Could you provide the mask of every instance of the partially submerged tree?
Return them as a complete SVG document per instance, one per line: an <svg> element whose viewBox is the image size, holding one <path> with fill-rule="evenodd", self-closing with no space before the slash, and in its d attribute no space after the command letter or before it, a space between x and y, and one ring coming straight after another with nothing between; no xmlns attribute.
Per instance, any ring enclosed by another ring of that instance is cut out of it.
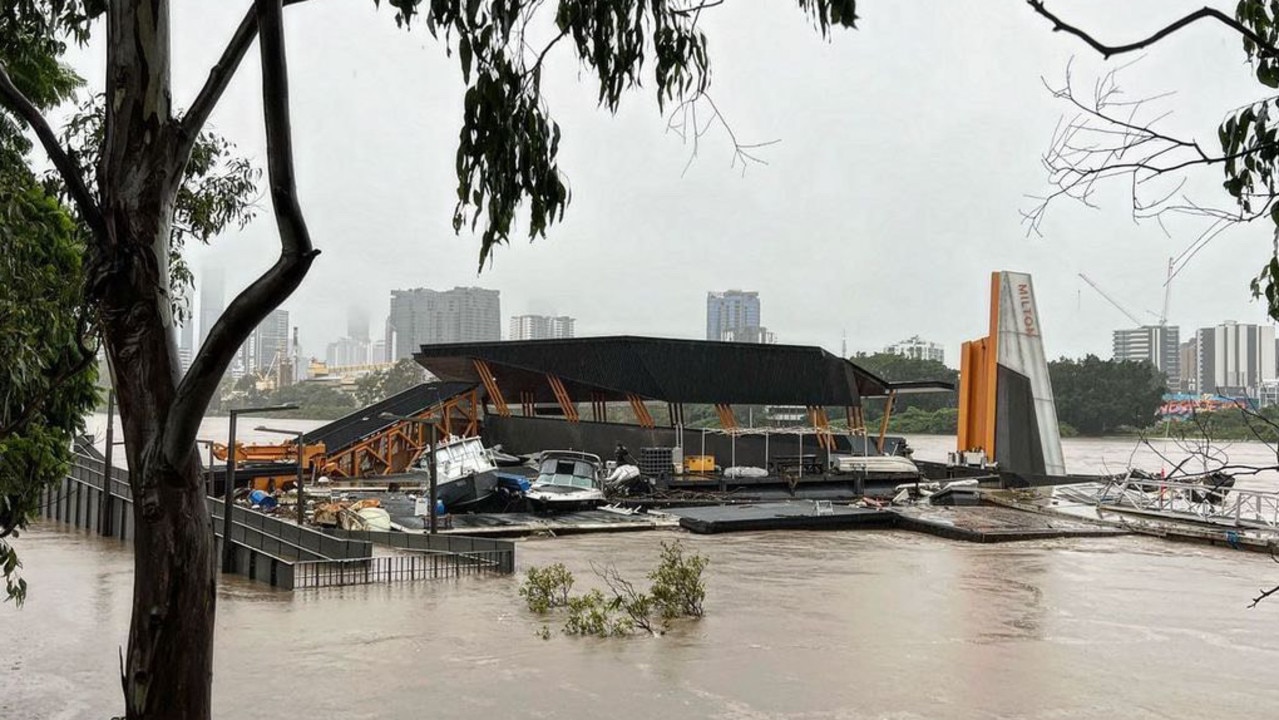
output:
<svg viewBox="0 0 1279 720"><path fill-rule="evenodd" d="M6 538L15 536L36 513L41 491L67 474L73 435L83 430L83 416L95 406L98 346L97 315L86 299L84 264L91 231L58 198L67 192L58 175L40 178L30 166L31 141L13 116L0 113L0 285L0 355L7 359L0 373L0 571L6 582L6 595L21 602L27 586L16 574L21 562ZM176 317L185 314L184 294L192 280L179 252L188 238L205 242L228 224L249 219L257 174L244 159L233 156L228 142L203 132L197 139L176 202L169 246L169 273ZM83 81L59 61L63 46L57 37L41 36L34 16L23 15L23 6L10 7L0 27L0 67L9 67L12 84L38 109L47 109L71 100ZM83 104L72 116L62 137L70 158L89 179L101 147L104 110L100 96Z"/></svg>
<svg viewBox="0 0 1279 720"><path fill-rule="evenodd" d="M1206 218L1206 226L1200 237L1177 258L1177 271L1225 228L1257 221L1266 223L1275 237L1268 258L1250 286L1254 297L1266 299L1268 315L1279 320L1279 99L1272 90L1279 88L1279 4L1265 0L1239 0L1233 15L1206 6L1152 29L1147 35L1116 44L1102 42L1091 29L1076 26L1049 8L1044 0L1027 0L1032 9L1052 23L1052 30L1073 35L1106 58L1125 57L1160 44L1164 39L1192 25L1208 23L1239 42L1242 59L1252 65L1260 85L1257 100L1240 108L1223 108L1224 118L1214 138L1204 141L1167 133L1160 125L1167 113L1154 109L1151 100L1132 100L1122 94L1113 70L1087 92L1078 93L1068 70L1065 82L1051 91L1070 106L1070 114L1058 127L1044 161L1053 190L1024 215L1031 229L1037 231L1048 207L1058 198L1071 198L1091 205L1095 190L1109 181L1128 189L1134 219L1161 220L1171 212ZM1203 171L1219 175L1229 200L1225 207L1190 197L1183 190L1189 178Z"/></svg>
<svg viewBox="0 0 1279 720"><path fill-rule="evenodd" d="M106 74L101 148L92 172L63 145L21 83L13 56L5 54L0 70L0 107L30 127L55 167L81 223L86 227L84 288L114 373L132 485L136 526L133 613L122 681L128 718L208 718L210 709L216 565L194 441L198 424L232 358L254 327L298 287L318 253L310 240L294 184L282 0L255 0L185 114L174 109L170 81L170 2L164 0L19 0L7 4L0 19L31 45L58 46L67 35L83 41L105 17ZM561 41L597 80L600 105L615 111L623 93L649 76L659 104L697 102L710 82L707 40L697 25L702 13L724 3L693 0L466 0L387 0L401 25L421 24L455 48L467 87L456 161L458 181L454 228L479 229L481 266L494 246L509 239L519 215L530 237L542 236L570 199L556 162L561 131L549 116L540 91L545 59ZM213 327L186 374L181 376L175 344L170 244L183 177L195 161L200 133L256 36L261 57L270 195L281 242L278 261L234 298ZM855 0L795 0L824 36L834 26L853 27ZM555 34L539 48L529 43L528 27L540 13L553 12Z"/></svg>

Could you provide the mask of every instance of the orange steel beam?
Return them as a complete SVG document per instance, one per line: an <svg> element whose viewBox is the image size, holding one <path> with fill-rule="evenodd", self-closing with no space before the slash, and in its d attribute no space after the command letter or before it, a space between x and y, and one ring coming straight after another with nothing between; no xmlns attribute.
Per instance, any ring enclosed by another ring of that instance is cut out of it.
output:
<svg viewBox="0 0 1279 720"><path fill-rule="evenodd" d="M639 396L629 392L627 396L638 422L643 428L655 428L655 421L642 400Z"/></svg>
<svg viewBox="0 0 1279 720"><path fill-rule="evenodd" d="M991 272L991 283L990 332L987 343L984 372L986 380L984 401L985 411L983 422L984 435L982 448L992 461L996 456L995 440L996 436L997 392L998 381L997 376L997 361L998 357L1001 278L1000 272Z"/></svg>
<svg viewBox="0 0 1279 720"><path fill-rule="evenodd" d="M495 376L487 362L481 359L473 359L474 366L488 394L489 399L493 402L499 416L510 417L510 410L496 382Z"/></svg>
<svg viewBox="0 0 1279 720"><path fill-rule="evenodd" d="M866 429L863 408L860 406L847 406L845 408L847 425L851 433L856 434L865 434Z"/></svg>
<svg viewBox="0 0 1279 720"><path fill-rule="evenodd" d="M725 429L735 429L737 425L731 406L727 404L716 404L715 406L721 425Z"/></svg>
<svg viewBox="0 0 1279 720"><path fill-rule="evenodd" d="M885 406L884 414L881 423L880 431L877 442L877 450L881 453L883 452L884 442L892 412L895 399L896 391L890 391Z"/></svg>
<svg viewBox="0 0 1279 720"><path fill-rule="evenodd" d="M550 385L565 416L568 421L576 424L580 418L576 408L573 404L566 389L561 380L557 377L548 373L546 376Z"/></svg>
<svg viewBox="0 0 1279 720"><path fill-rule="evenodd" d="M829 430L829 420L824 407L809 407L809 412L813 427L818 428L817 437L820 446L824 449L831 451L835 450L834 440Z"/></svg>
<svg viewBox="0 0 1279 720"><path fill-rule="evenodd" d="M403 472L417 462L428 446L426 435L428 431L421 423L400 421L357 443L321 457L318 464L325 472L338 476L351 477L370 474L381 475ZM480 427L478 388L431 406L417 415L416 419L433 420L440 438L447 437L459 430L463 438L478 435Z"/></svg>
<svg viewBox="0 0 1279 720"><path fill-rule="evenodd" d="M995 457L996 419L1000 293L1002 289L999 273L992 273L989 335L963 344L961 351L957 445L959 451L982 450L991 458Z"/></svg>

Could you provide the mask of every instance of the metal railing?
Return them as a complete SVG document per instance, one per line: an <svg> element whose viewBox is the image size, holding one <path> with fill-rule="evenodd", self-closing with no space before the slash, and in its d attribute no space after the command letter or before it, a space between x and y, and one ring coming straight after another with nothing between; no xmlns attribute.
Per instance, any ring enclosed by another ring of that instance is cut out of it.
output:
<svg viewBox="0 0 1279 720"><path fill-rule="evenodd" d="M361 560L328 560L295 562L292 567L292 587L296 589L333 587L429 580L485 574L508 574L507 568L513 566L513 550L496 550L470 553L432 552L377 557Z"/></svg>
<svg viewBox="0 0 1279 720"><path fill-rule="evenodd" d="M235 546L235 573L285 589L328 587L427 580L482 574L511 574L514 570L515 544L510 541L449 535L344 531L338 530L320 531L240 507L233 507L231 541ZM103 497L112 498L110 535L125 539L132 537L132 495L127 470L113 467L109 481L105 481L103 461L78 453L64 481L45 490L41 506L44 517L83 528L97 529ZM209 497L208 507L214 521L215 535L222 528L223 502ZM372 556L374 542L399 549L405 554L379 557ZM109 495L102 491L104 484L110 487Z"/></svg>
<svg viewBox="0 0 1279 720"><path fill-rule="evenodd" d="M362 559L372 556L372 542L366 539L337 537L288 521L240 507L233 507L232 540L285 558L306 560L349 559ZM207 500L210 513L214 519L215 533L220 535L223 502L211 497Z"/></svg>
<svg viewBox="0 0 1279 720"><path fill-rule="evenodd" d="M389 547L415 552L444 552L466 554L485 552L495 552L502 556L510 558L510 563L503 572L514 572L513 562L515 543L509 540L478 537L410 532L368 531L346 530L327 527L324 532L337 538L366 541Z"/></svg>
<svg viewBox="0 0 1279 720"><path fill-rule="evenodd" d="M1203 483L1159 480L1126 475L1112 479L1101 485L1088 499L1100 508L1111 506L1117 509L1125 507L1145 512L1162 514L1174 519L1179 518L1214 524L1279 530L1279 493L1273 492L1222 487L1207 479Z"/></svg>

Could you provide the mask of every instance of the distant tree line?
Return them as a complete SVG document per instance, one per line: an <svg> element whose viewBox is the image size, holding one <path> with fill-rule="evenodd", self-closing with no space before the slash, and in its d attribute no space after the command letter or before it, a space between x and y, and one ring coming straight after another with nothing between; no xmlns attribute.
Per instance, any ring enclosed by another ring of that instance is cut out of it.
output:
<svg viewBox="0 0 1279 720"><path fill-rule="evenodd" d="M1094 436L1134 431L1152 426L1168 384L1165 375L1148 362L1101 360L1093 354L1080 359L1061 359L1048 363L1059 423L1064 438L1078 434ZM918 394L897 397L889 428L891 432L906 434L954 434L958 426L957 393ZM959 372L935 361L920 360L884 353L855 355L851 361L889 381L943 380L959 386ZM874 425L882 416L883 404L872 401L866 408L867 423Z"/></svg>
<svg viewBox="0 0 1279 720"><path fill-rule="evenodd" d="M353 385L344 386L332 381L313 379L278 388L260 388L258 378L250 374L236 379L227 374L223 379L209 407L208 415L224 414L231 408L263 405L296 404L299 409L278 414L279 416L315 419L334 419L418 385L426 380L426 372L413 359L403 359L388 368L371 372L356 379Z"/></svg>
<svg viewBox="0 0 1279 720"><path fill-rule="evenodd" d="M1059 421L1077 430L1079 434L1093 436L1134 431L1152 426L1156 420L1156 413L1167 390L1167 379L1163 372L1147 362L1101 360L1093 354L1077 360L1063 358L1048 364Z"/></svg>

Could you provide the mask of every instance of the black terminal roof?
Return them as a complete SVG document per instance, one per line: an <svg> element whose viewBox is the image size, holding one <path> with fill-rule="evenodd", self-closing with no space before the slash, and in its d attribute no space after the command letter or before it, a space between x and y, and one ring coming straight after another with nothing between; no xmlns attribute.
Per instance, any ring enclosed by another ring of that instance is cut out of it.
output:
<svg viewBox="0 0 1279 720"><path fill-rule="evenodd" d="M414 416L438 403L470 390L474 387L474 383L442 382L433 382L418 385L311 431L303 435L303 441L309 444L324 442L327 452L335 452L399 422L381 418L380 413L387 413L402 416Z"/></svg>
<svg viewBox="0 0 1279 720"><path fill-rule="evenodd" d="M953 391L953 386L943 382L914 382L895 385L819 347L703 341L626 336L565 339L424 345L414 358L436 377L450 382L481 383L475 360L486 362L507 404L518 405L529 392L536 403L556 402L546 374L559 377L574 402L623 400L632 393L644 399L677 403L704 403L824 406L858 406L863 396L883 396L896 389L906 392Z"/></svg>

